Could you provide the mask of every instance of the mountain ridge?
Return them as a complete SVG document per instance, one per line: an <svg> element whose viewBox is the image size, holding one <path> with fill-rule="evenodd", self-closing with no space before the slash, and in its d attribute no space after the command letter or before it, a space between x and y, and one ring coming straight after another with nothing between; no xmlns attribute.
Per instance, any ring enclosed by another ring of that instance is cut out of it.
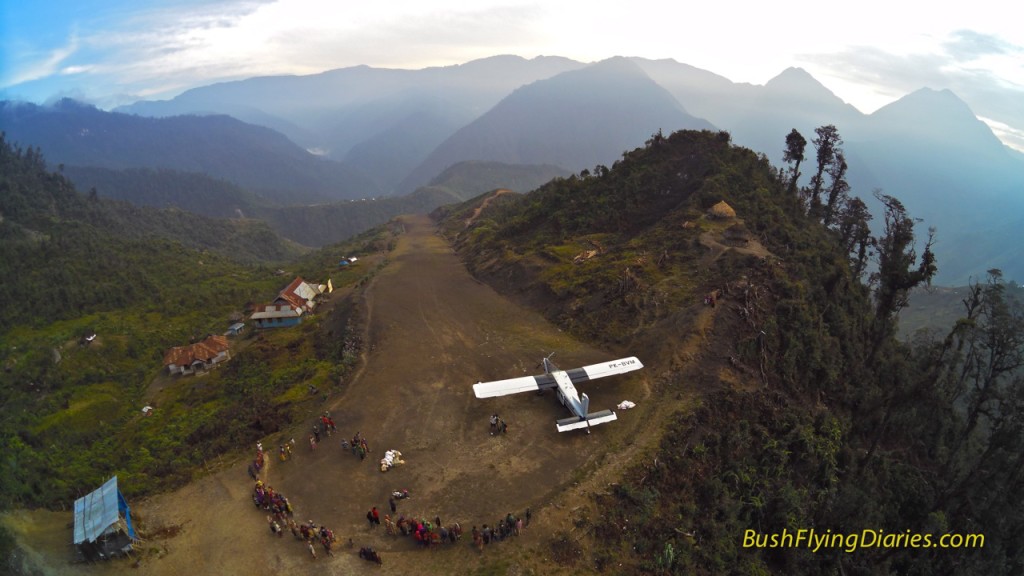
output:
<svg viewBox="0 0 1024 576"><path fill-rule="evenodd" d="M479 160L529 164L554 164L571 171L578 171L599 164L610 164L626 150L641 144L652 134L660 130L671 131L687 128L699 129L712 127L708 122L690 116L666 90L655 83L636 64L625 58L613 58L545 80L540 80L515 90L486 113L461 129L436 148L426 160L409 174L399 188L407 191L427 181L457 159ZM588 124L587 118L601 119L600 123ZM628 91L629 99L621 96Z"/></svg>
<svg viewBox="0 0 1024 576"><path fill-rule="evenodd" d="M651 80L669 92L680 108L731 134L734 142L758 151L781 165L785 134L796 128L810 143L818 126L835 125L843 139L852 192L871 204L875 188L894 195L938 229L937 239L947 263L937 279L944 284L961 284L985 271L971 268L972 261L1002 261L1010 278L1024 277L1022 258L989 252L976 259L965 240L993 217L1000 224L992 230L1013 231L1024 179L1024 155L1004 145L955 98L939 97L926 107L930 114L915 110L914 101L929 93L911 93L871 114L861 114L802 69L786 69L763 86L734 83L725 78L675 61L625 58L639 66ZM638 112L608 106L597 117L577 116L572 129L553 130L542 138L540 130L568 120L579 110L556 113L557 99L534 98L532 111L504 105L495 110L502 98L524 101L520 91L541 80L519 85L512 80L486 94L466 92L465 84L494 64L512 63L533 79L548 80L593 66L560 58L530 60L509 56L478 60L451 67L433 68L423 74L405 70L379 70L364 66L336 71L338 78L357 75L364 81L344 84L360 91L361 104L331 110L319 108L305 114L306 121L315 117L319 130L333 134L302 142L308 149L314 141L326 145L322 150L356 165L369 181L364 189L378 189L380 194L410 191L434 177L448 165L482 156L506 162L555 163L572 164L571 172L609 163L657 131L650 122L647 134L608 138L616 129L596 136L594 123L613 123ZM474 144L454 145L455 134L485 117L491 133L477 124ZM246 106L260 99L241 90L248 84L231 84L238 97L224 106ZM283 109L273 111L295 138L307 138L306 128L279 114ZM1011 236L984 245L1015 246L1020 239ZM320 101L356 95L316 93ZM584 161L577 156L587 147L593 154ZM501 68L492 68L487 77L502 77ZM632 106L637 109L647 108L638 95ZM191 92L191 99L220 88ZM432 80L414 91L419 77ZM387 80L383 85L368 81L376 76ZM548 113L547 127L535 121ZM300 78L277 78L281 82L298 82ZM283 107L290 99L275 99ZM384 96L373 101L376 90ZM537 129L525 131L532 121Z"/></svg>
<svg viewBox="0 0 1024 576"><path fill-rule="evenodd" d="M157 168L201 172L246 186L253 191L285 201L290 198L312 202L373 196L380 191L356 170L341 163L324 160L297 146L283 135L266 127L248 124L227 115L203 116L188 115L165 118L151 118L106 112L69 100L63 100L50 107L5 102L0 104L0 126L12 141L42 148L51 163L118 169L131 168Z"/></svg>

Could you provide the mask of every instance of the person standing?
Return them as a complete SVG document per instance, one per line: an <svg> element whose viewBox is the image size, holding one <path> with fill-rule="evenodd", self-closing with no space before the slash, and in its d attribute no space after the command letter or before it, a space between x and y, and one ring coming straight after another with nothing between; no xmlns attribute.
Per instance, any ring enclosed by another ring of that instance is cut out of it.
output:
<svg viewBox="0 0 1024 576"><path fill-rule="evenodd" d="M373 521L374 526L380 525L380 520L379 513L376 507L374 506L371 510Z"/></svg>
<svg viewBox="0 0 1024 576"><path fill-rule="evenodd" d="M388 499L390 509L392 514L396 513L397 509L396 503L394 498L393 496Z"/></svg>

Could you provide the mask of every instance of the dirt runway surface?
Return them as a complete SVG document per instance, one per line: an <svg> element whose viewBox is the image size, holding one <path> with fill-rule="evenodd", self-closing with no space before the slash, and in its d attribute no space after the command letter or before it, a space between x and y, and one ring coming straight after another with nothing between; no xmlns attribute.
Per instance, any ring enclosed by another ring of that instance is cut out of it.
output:
<svg viewBox="0 0 1024 576"><path fill-rule="evenodd" d="M515 572L521 564L546 573L543 550L551 534L568 526L568 507L578 504L579 484L589 482L617 456L625 457L635 436L644 430L645 371L591 382L579 387L591 397L592 410L611 408L626 398L640 404L640 409L619 413L619 421L586 432L557 433L554 421L569 415L551 392L541 395L529 393L484 400L474 398L472 383L540 373L542 357L551 353L562 368L573 368L643 351L602 351L573 340L534 312L519 307L471 277L427 216L403 217L404 230L386 264L366 289L360 312L366 315L366 349L360 369L340 393L316 410L329 410L339 429L312 451L307 440L317 413L313 413L295 429L263 440L270 458L261 478L291 500L297 522L309 520L333 528L341 545L335 557L312 559L307 550L287 533L282 539L271 536L264 512L253 507L245 457L178 490L131 504L149 529L165 526L167 535L140 543L138 572L129 560L89 565L68 565L63 553L47 559L54 550L67 550L70 530L54 529L34 545L42 554L35 564L43 574L267 574L296 573L347 574L378 568L356 556L359 546L374 546L384 557L383 573L424 573ZM371 529L364 515L373 506L388 514L388 495L395 489L409 489L412 497L398 502L398 513L462 524L464 541L429 551L417 547L411 537L387 537L382 527ZM489 546L482 555L468 545L471 526L492 525L508 513L519 516L530 506L535 520L523 536ZM372 450L364 461L341 448L341 441L361 431ZM382 474L378 462L386 449L399 449L406 463ZM297 448L292 459L283 463L275 457L279 441L294 436ZM488 417L496 412L510 425L506 436L490 436ZM39 513L38 524L70 522L70 514L52 516ZM356 550L344 547L351 537Z"/></svg>

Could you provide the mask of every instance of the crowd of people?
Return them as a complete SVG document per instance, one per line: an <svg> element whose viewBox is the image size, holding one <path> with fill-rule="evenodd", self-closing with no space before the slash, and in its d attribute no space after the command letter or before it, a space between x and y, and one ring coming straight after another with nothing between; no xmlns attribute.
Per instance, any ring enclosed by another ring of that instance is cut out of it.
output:
<svg viewBox="0 0 1024 576"><path fill-rule="evenodd" d="M398 515L397 520L393 520L389 514L384 514L383 519L386 534L390 536L411 536L419 547L429 548L447 544L455 544L462 539L463 529L458 521L445 526L438 515L432 520L415 516ZM481 551L485 545L502 541L510 537L522 535L524 529L529 523L532 516L531 509L527 508L523 516L517 517L510 513L496 522L493 526L483 523L482 528L472 527L472 545ZM371 527L374 528L381 523L377 508L373 507L366 515ZM396 505L393 498L388 501L392 512L396 514Z"/></svg>
<svg viewBox="0 0 1024 576"><path fill-rule="evenodd" d="M309 437L309 443L312 451L315 451L322 438L322 433L330 437L336 430L336 425L333 419L330 417L329 412L325 411L319 418L319 421L314 423L312 427L312 432Z"/></svg>
<svg viewBox="0 0 1024 576"><path fill-rule="evenodd" d="M485 524L479 530L474 526L472 531L473 539L473 546L478 550L483 551L483 546L491 543L500 542L512 536L519 536L527 524L529 524L530 513L529 508L526 508L525 519L525 523L522 517L518 518L514 517L511 512L493 526L488 526Z"/></svg>
<svg viewBox="0 0 1024 576"><path fill-rule="evenodd" d="M350 441L344 440L342 442L342 450L351 450L352 454L359 456L360 460L364 460L370 450L368 442L361 432L357 432Z"/></svg>
<svg viewBox="0 0 1024 576"><path fill-rule="evenodd" d="M251 477L255 468L256 476L252 494L252 500L256 508L268 512L266 518L271 534L283 538L286 527L295 539L304 543L313 559L317 558L317 543L321 546L328 556L333 556L336 543L336 537L333 531L324 525L318 525L312 520L300 524L294 520L294 510L288 499L258 477L265 463L265 456L261 442L257 444L257 453L250 467Z"/></svg>
<svg viewBox="0 0 1024 576"><path fill-rule="evenodd" d="M444 544L453 544L460 540L462 535L462 526L457 522L445 527L441 522L440 517L435 517L433 522L425 518L407 517L400 515L396 521L392 521L389 516L385 516L385 528L389 536L412 536L418 546L429 547Z"/></svg>
<svg viewBox="0 0 1024 576"><path fill-rule="evenodd" d="M338 539L332 530L311 520L301 524L295 521L292 505L285 496L263 481L260 476L266 464L266 457L262 444L258 441L256 455L247 469L254 482L252 499L255 506L268 513L266 518L271 534L283 539L286 530L291 532L295 540L303 542L313 559L317 559L317 544L329 556L333 556ZM386 535L391 537L410 536L419 547L430 548L445 545L453 545L462 540L463 529L460 523L443 524L439 515L431 519L414 515L397 514L397 501L409 498L409 490L395 490L388 500L390 514L383 514L374 506L365 515L372 530L383 524ZM531 513L528 507L524 515L518 518L510 513L492 525L483 524L481 528L471 527L472 545L480 551L486 546L521 534L530 521ZM315 450L322 433L330 435L337 430L335 424L326 411L313 426L313 432L310 436L311 449ZM342 440L342 448L363 459L370 450L367 439L358 431L350 441ZM381 554L372 547L364 546L359 549L359 557L378 564L382 564ZM291 459L294 439L279 446L279 455L283 462ZM507 428L504 421L495 414L491 420L492 434L503 434ZM386 465L382 462L382 470L401 461L401 452L388 451L392 461ZM353 547L353 541L349 538L348 547Z"/></svg>
<svg viewBox="0 0 1024 576"><path fill-rule="evenodd" d="M521 535L526 525L528 525L532 515L529 507L527 508L523 517L515 517L511 512L502 518L493 526L484 523L480 529L473 525L472 532L472 545L482 552L485 545L502 541L512 536L517 536Z"/></svg>

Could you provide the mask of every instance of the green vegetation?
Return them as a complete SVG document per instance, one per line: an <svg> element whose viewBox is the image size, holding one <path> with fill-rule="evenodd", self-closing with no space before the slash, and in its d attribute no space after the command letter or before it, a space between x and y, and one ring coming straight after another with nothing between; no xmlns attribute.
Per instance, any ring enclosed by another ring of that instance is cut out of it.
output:
<svg viewBox="0 0 1024 576"><path fill-rule="evenodd" d="M664 373L655 380L663 402L685 387L700 391L701 407L676 414L656 451L595 502L605 516L588 530L592 567L620 572L668 574L889 574L1012 574L1024 563L1024 510L1015 499L1024 483L1024 376L1024 312L998 271L964 292L959 321L938 334L921 332L906 344L897 339L897 319L912 290L925 286L937 270L929 240L920 256L914 251L914 222L895 198L876 193L885 208L883 234L871 236L863 201L848 194L841 138L832 126L817 130L815 176L806 190L794 186L807 140L792 134L786 138L788 170L777 170L751 151L731 146L727 134L695 131L656 136L612 166L555 181L527 195L496 197L468 228L464 223L482 200L446 209L445 228L474 272L512 295L543 306L550 318L583 337L644 348ZM927 549L877 546L850 552L834 546L813 552L806 547L744 547L747 530L763 535L814 528L820 534L860 534L867 529L892 534L985 534L984 549ZM683 330L707 311L700 299L714 290L720 294L704 347L673 363ZM704 217L708 208L723 200L733 207L750 239L729 243L726 223Z"/></svg>
<svg viewBox="0 0 1024 576"><path fill-rule="evenodd" d="M409 195L398 197L388 197L309 206L291 206L262 209L256 212L257 216L264 219L281 234L305 245L312 246L340 242L365 231L381 225L402 214L425 213L443 204L460 200L452 190L436 188L423 188Z"/></svg>
<svg viewBox="0 0 1024 576"><path fill-rule="evenodd" d="M159 218L146 217L154 211L135 208L128 204L107 203L108 210L117 205L129 222L142 222L165 227L161 232L191 247L217 246L215 237L195 238L181 234L182 230L196 228L207 233L218 228L234 231L239 240L230 247L234 259L249 253L248 261L283 260L293 258L299 252L293 246L266 251L271 228L278 234L304 246L316 247L341 241L378 226L401 214L428 212L443 204L463 200L478 193L468 194L463 187L504 177L517 181L536 182L547 172L502 170L471 170L475 165L466 163L447 172L450 180L441 185L423 188L408 195L305 205L283 205L247 191L234 184L201 174L162 169L132 169L118 170L90 167L64 167L61 173L74 181L76 187L98 197L130 201L137 205L178 209L162 211ZM207 219L200 227L188 226L193 214L229 220L217 221Z"/></svg>
<svg viewBox="0 0 1024 576"><path fill-rule="evenodd" d="M554 165L530 165L512 164L490 161L463 161L447 168L431 181L429 187L439 187L453 191L459 197L464 200L474 197L482 193L500 188L504 188L519 192L525 192L535 189L554 178L568 176L567 171Z"/></svg>
<svg viewBox="0 0 1024 576"><path fill-rule="evenodd" d="M614 164L552 181L530 194L489 194L435 213L472 271L583 338L644 350L656 401L673 403L692 391L700 405L681 400L657 447L595 498L602 517L582 520L549 544L552 557L566 569L622 573L1013 574L1024 564L1024 510L1016 499L1024 483L1024 319L1019 290L1003 282L1000 271L963 289L958 319L948 327L898 338L897 318L938 269L928 243L916 254L914 221L896 198L879 193L884 231L872 236L864 202L848 194L841 138L832 126L817 130L814 178L806 189L795 186L807 140L793 132L786 138L788 169L776 169L761 155L732 145L727 134L704 131L658 135ZM243 342L230 362L202 378L169 379L160 375L165 349L223 329L247 304L271 298L290 279L261 255L290 253L267 229L242 228L165 211L132 208L78 194L61 175L47 172L38 151L12 148L0 145L0 406L0 504L60 506L115 473L130 496L163 489L192 478L219 456L284 428L293 416L335 391L360 354L355 299L341 300L294 329L262 333ZM358 288L384 264L396 230L383 227L290 262L291 273ZM803 529L829 534L985 534L984 549L922 549L904 546L859 549L743 546L749 530L764 536ZM723 201L736 210L737 219L712 219L708 210ZM262 249L233 250L247 233L262 239ZM360 256L359 265L337 270L340 257ZM85 346L80 338L94 332L99 338ZM151 417L139 411L146 404L157 406ZM716 307L702 304L714 292Z"/></svg>
<svg viewBox="0 0 1024 576"><path fill-rule="evenodd" d="M196 214L216 218L237 218L241 216L251 217L258 207L271 204L268 200L246 191L230 182L201 174L166 169L134 168L119 170L89 166L65 166L61 173L74 182L76 188L83 191L95 189L99 197L126 201L137 205L161 208L174 207Z"/></svg>
<svg viewBox="0 0 1024 576"><path fill-rule="evenodd" d="M216 221L181 212L138 208L79 194L62 175L48 172L38 151L16 149L4 141L0 142L0 342L0 506L69 506L72 500L116 473L126 494L137 495L164 489L189 480L224 453L243 447L289 423L295 414L334 391L358 358L360 341L353 323L353 304L345 299L293 329L263 333L234 342L232 360L203 377L170 378L163 373L163 355L168 348L223 332L249 305L270 300L296 273L316 282L331 277L335 288L358 283L375 269L356 267L336 274L339 255L364 256L386 250L390 241L385 228L295 261L296 253L264 226ZM292 273L279 272L269 256L293 258ZM140 411L147 404L156 408L149 417ZM98 336L89 344L84 336Z"/></svg>

